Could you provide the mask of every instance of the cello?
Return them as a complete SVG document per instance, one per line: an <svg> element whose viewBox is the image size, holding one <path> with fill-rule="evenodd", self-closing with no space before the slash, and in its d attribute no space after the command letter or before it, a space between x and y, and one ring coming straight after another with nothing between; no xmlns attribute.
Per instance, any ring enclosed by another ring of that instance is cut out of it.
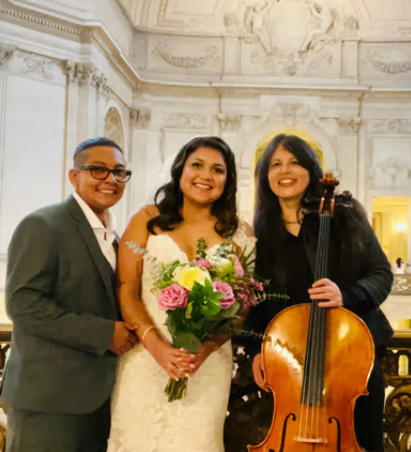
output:
<svg viewBox="0 0 411 452"><path fill-rule="evenodd" d="M306 303L289 307L277 314L268 326L263 336L262 349L262 366L265 377L265 384L272 391L274 398L274 410L272 423L267 437L260 445L247 447L250 452L360 452L364 450L357 443L354 430L354 408L357 398L362 395L367 395L367 384L373 367L374 357L374 348L372 336L364 322L353 313L343 307L321 308L317 305L320 301L313 300L311 304ZM321 181L324 187L324 194L321 200L319 213L320 223L317 257L315 269L315 282L327 276L329 242L331 222L335 205L334 191L338 182L333 177L332 173L327 173Z"/></svg>

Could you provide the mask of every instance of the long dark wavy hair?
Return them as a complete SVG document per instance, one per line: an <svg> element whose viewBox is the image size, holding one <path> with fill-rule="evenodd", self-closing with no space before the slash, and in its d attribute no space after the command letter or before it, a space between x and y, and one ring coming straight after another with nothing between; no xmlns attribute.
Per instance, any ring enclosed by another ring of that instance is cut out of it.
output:
<svg viewBox="0 0 411 452"><path fill-rule="evenodd" d="M254 222L255 234L258 239L257 246L257 268L260 275L273 281L273 286L284 286L284 281L276 281L276 275L283 275L281 257L285 251L283 246L286 235L286 230L282 217L282 212L278 197L273 192L270 187L268 176L272 156L280 145L289 152L295 156L301 166L309 172L309 183L302 197L300 209L305 213L304 226L309 240L316 246L318 237L319 217L318 212L320 200L324 190L320 180L323 176L323 172L314 152L308 144L297 136L281 134L272 139L258 163L255 174L257 187L256 194L256 209ZM351 271L356 264L361 265L361 254L365 252L366 246L362 232L364 228L364 222L368 222L363 208L357 201L352 199L348 191L336 196L336 208L332 228L332 233L337 242L341 267L343 263L350 262L349 266ZM354 255L358 259L353 259Z"/></svg>
<svg viewBox="0 0 411 452"><path fill-rule="evenodd" d="M169 231L174 229L176 225L184 220L181 212L181 208L183 204L183 194L180 187L180 181L186 161L191 154L201 147L214 149L220 152L224 159L227 169L227 177L223 193L212 205L211 214L217 218L215 229L218 234L222 237L227 237L234 234L238 226L238 221L236 205L237 178L234 154L228 145L220 138L216 136L203 136L193 138L180 150L173 163L171 170L171 181L161 187L156 193L155 198L155 202L160 214L149 221L146 227L150 233L155 234L155 228L157 227L164 231Z"/></svg>

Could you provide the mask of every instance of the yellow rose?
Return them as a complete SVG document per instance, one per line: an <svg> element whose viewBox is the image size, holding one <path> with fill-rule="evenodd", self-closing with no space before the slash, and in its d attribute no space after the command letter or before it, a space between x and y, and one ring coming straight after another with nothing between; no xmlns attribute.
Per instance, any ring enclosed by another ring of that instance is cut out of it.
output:
<svg viewBox="0 0 411 452"><path fill-rule="evenodd" d="M177 283L181 286L188 290L192 290L193 286L194 286L194 282L204 285L205 280L207 279L211 281L211 278L208 272L198 267L180 267L175 270L174 274L174 278Z"/></svg>

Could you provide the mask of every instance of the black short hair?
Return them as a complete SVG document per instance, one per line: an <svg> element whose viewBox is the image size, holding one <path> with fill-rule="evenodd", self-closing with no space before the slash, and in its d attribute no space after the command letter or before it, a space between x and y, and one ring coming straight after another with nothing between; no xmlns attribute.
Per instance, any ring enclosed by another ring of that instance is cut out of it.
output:
<svg viewBox="0 0 411 452"><path fill-rule="evenodd" d="M81 153L91 148L101 146L113 147L119 150L124 155L122 148L113 140L105 137L97 137L95 138L91 138L84 141L79 144L75 150L73 158L74 166L79 166L78 158Z"/></svg>

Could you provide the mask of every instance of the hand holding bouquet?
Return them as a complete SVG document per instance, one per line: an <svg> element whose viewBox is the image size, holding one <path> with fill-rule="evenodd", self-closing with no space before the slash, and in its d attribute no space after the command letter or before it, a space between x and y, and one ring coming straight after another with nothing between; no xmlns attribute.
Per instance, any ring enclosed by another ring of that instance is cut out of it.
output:
<svg viewBox="0 0 411 452"><path fill-rule="evenodd" d="M253 263L250 259L253 252L247 253L244 249L239 259L231 239L226 239L219 247L213 257L207 258L207 246L204 239L199 239L197 246L197 259L191 263L176 261L166 264L156 262L157 275L154 279L153 292L158 293L159 307L167 313L166 324L175 348L183 348L191 353L196 353L200 348L202 344L216 334L235 334L235 327L234 320L240 318L238 312L257 303L257 294L263 290L262 284L254 280L250 268ZM177 381L170 379L165 390L170 402L184 397L187 386L187 378L182 378Z"/></svg>

